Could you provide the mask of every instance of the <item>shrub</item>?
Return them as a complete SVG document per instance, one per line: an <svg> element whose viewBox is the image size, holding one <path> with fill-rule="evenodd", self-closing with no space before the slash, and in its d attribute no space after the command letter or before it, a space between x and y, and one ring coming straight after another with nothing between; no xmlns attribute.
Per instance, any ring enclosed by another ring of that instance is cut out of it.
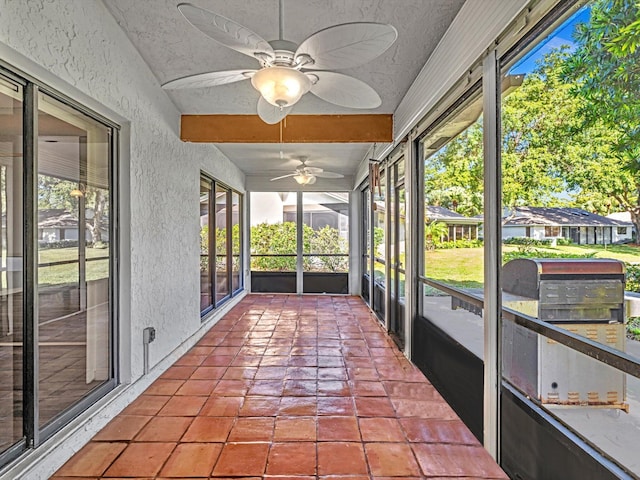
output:
<svg viewBox="0 0 640 480"><path fill-rule="evenodd" d="M637 340L640 339L640 317L630 317L626 325L627 337Z"/></svg>
<svg viewBox="0 0 640 480"><path fill-rule="evenodd" d="M39 240L38 245L40 249L61 249L65 248L78 247L78 240L62 240L49 242L41 240ZM87 242L87 246L90 247L90 242Z"/></svg>
<svg viewBox="0 0 640 480"><path fill-rule="evenodd" d="M526 251L519 250L514 252L507 252L503 254L503 264L511 260L519 258L593 258L596 252L585 254L578 254L560 253L550 252L533 249Z"/></svg>
<svg viewBox="0 0 640 480"><path fill-rule="evenodd" d="M567 238L558 238L556 242L556 245L561 246L565 246L572 245L573 243L573 241L571 239Z"/></svg>
<svg viewBox="0 0 640 480"><path fill-rule="evenodd" d="M640 292L640 264L634 264L626 263L626 283L625 290L630 291L636 292Z"/></svg>
<svg viewBox="0 0 640 480"><path fill-rule="evenodd" d="M435 249L442 249L465 248L473 248L482 247L484 241L477 239L473 240L463 239L452 241L434 242Z"/></svg>
<svg viewBox="0 0 640 480"><path fill-rule="evenodd" d="M297 230L295 222L284 222L275 224L262 223L251 227L250 241L251 253L251 269L261 271L285 271L296 272L296 259ZM329 226L316 230L307 225L303 225L303 252L310 255L303 257L303 270L308 271L331 272L343 272L348 271L349 256L338 256L342 254L348 254L347 240L341 237L338 230ZM336 254L325 256L316 256L312 254ZM374 238L374 242L382 240ZM269 256L271 255L287 255L285 256Z"/></svg>
<svg viewBox="0 0 640 480"><path fill-rule="evenodd" d="M515 245L534 246L551 246L552 241L548 239L543 240L539 240L528 237L512 237L507 239L503 240L503 244Z"/></svg>

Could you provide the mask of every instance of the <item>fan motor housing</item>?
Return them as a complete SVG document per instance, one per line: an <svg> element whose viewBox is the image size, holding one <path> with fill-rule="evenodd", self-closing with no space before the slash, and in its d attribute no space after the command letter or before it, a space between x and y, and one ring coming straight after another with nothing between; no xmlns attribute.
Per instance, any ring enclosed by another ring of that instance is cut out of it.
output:
<svg viewBox="0 0 640 480"><path fill-rule="evenodd" d="M294 53L298 47L295 43L285 40L274 40L269 42L273 49L275 54L275 58L272 62L272 65L283 66L291 66L294 64L294 60L295 56Z"/></svg>

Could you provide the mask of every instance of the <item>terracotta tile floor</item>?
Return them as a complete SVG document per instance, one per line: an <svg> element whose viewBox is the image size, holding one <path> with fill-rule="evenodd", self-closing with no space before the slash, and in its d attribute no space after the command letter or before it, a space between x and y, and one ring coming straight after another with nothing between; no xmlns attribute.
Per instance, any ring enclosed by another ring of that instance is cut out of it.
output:
<svg viewBox="0 0 640 480"><path fill-rule="evenodd" d="M423 375L400 352L360 298L337 296L249 295L205 335L203 339L98 434L57 472L53 479L137 478L142 479L210 478L339 479L427 478L506 479L505 475Z"/></svg>

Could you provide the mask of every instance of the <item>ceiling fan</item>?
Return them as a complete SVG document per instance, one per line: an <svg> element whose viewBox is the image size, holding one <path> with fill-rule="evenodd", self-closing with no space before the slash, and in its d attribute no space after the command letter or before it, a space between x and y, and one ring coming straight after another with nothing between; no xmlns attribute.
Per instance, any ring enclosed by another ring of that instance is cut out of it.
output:
<svg viewBox="0 0 640 480"><path fill-rule="evenodd" d="M282 0L279 0L279 39L268 42L249 29L223 16L187 3L181 3L177 7L184 17L196 28L220 44L256 59L262 68L219 71L191 75L173 80L162 85L166 89L205 88L251 79L252 86L261 93L257 107L257 113L264 122L271 124L278 123L290 112L294 104L309 91L321 99L342 107L368 109L375 108L381 105L381 99L374 89L359 79L330 70L354 67L371 61L388 49L397 39L397 31L392 25L369 22L346 23L326 28L311 35L299 45L283 39L283 23Z"/></svg>
<svg viewBox="0 0 640 480"><path fill-rule="evenodd" d="M344 175L338 173L325 171L321 168L317 167L311 167L306 165L307 157L300 157L299 160L301 163L292 173L272 178L271 181L274 181L290 177L294 178L298 184L305 185L311 185L316 183L317 177L324 178L331 178L335 179L344 177Z"/></svg>

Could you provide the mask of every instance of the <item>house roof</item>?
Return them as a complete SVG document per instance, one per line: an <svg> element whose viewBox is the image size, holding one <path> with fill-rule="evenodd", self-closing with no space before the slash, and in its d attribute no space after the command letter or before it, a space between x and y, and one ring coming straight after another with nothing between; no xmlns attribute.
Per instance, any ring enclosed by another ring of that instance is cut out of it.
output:
<svg viewBox="0 0 640 480"><path fill-rule="evenodd" d="M606 217L575 208L539 207L517 207L509 211L503 216L504 222L504 226L530 226L534 225L553 226L631 226L631 222L626 222Z"/></svg>
<svg viewBox="0 0 640 480"><path fill-rule="evenodd" d="M452 224L479 224L483 222L482 218L468 217L465 216L441 206L425 206L425 216L428 221L443 221Z"/></svg>
<svg viewBox="0 0 640 480"><path fill-rule="evenodd" d="M462 215L458 213L441 206L425 206L425 214L429 219L433 219L435 220L443 218L467 218Z"/></svg>
<svg viewBox="0 0 640 480"><path fill-rule="evenodd" d="M76 216L62 209L40 209L38 212L38 219L39 217L38 226L40 228L77 228L78 224L78 220Z"/></svg>

